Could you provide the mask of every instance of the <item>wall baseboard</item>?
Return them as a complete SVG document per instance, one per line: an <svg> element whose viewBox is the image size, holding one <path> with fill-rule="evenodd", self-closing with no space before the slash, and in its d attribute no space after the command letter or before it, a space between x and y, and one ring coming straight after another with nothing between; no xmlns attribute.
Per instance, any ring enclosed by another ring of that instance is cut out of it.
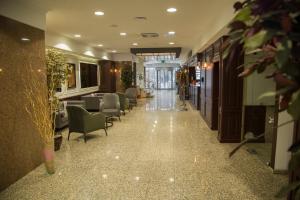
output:
<svg viewBox="0 0 300 200"><path fill-rule="evenodd" d="M288 170L273 170L273 174L278 174L287 175L288 174Z"/></svg>

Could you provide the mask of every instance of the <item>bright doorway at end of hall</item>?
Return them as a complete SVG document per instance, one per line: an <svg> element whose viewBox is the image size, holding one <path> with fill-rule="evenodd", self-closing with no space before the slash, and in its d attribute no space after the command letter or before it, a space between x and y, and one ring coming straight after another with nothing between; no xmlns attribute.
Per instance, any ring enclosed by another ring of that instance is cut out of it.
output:
<svg viewBox="0 0 300 200"><path fill-rule="evenodd" d="M173 68L169 67L170 68L147 68L145 69L146 83L146 88L148 88L160 90L172 90L176 88L175 77L175 72L177 68Z"/></svg>

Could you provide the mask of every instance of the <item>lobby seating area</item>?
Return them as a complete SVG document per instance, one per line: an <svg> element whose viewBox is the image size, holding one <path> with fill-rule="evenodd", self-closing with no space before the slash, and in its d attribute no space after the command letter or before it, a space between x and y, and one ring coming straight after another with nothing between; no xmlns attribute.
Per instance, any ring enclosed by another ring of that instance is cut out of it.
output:
<svg viewBox="0 0 300 200"><path fill-rule="evenodd" d="M125 93L117 92L119 93L94 93L87 95L81 96L81 100L70 100L60 101L58 109L56 113L55 122L55 128L58 134L66 128L69 130L68 139L69 141L70 135L72 132L81 133L84 135L84 142L86 142L86 135L91 132L103 129L107 135L107 128L113 126L113 122L116 117L121 122L121 114L125 115L126 112L132 110L134 106L137 106L137 88L128 88Z"/></svg>
<svg viewBox="0 0 300 200"><path fill-rule="evenodd" d="M300 0L222 0L174 0L170 1L154 0L143 1L139 0L67 1L43 0L0 0L0 200L275 200L300 200L300 55Z"/></svg>

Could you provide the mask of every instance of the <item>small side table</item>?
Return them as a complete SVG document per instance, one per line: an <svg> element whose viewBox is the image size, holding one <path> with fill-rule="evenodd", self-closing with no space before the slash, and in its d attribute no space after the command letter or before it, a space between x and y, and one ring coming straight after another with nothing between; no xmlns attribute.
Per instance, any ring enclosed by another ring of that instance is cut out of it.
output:
<svg viewBox="0 0 300 200"><path fill-rule="evenodd" d="M113 117L108 115L105 115L105 120L106 118L105 123L106 128L114 126L113 125Z"/></svg>

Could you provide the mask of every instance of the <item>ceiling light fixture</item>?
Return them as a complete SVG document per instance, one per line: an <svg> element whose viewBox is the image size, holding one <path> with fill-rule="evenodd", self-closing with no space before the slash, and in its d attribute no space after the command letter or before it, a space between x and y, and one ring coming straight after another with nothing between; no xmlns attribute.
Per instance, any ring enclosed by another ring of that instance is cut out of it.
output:
<svg viewBox="0 0 300 200"><path fill-rule="evenodd" d="M97 16L103 16L104 14L104 12L100 11L96 11L93 13Z"/></svg>
<svg viewBox="0 0 300 200"><path fill-rule="evenodd" d="M58 43L60 44L56 44L54 47L58 48L63 50L72 51L72 50L68 45L63 43Z"/></svg>
<svg viewBox="0 0 300 200"><path fill-rule="evenodd" d="M167 12L172 13L176 12L177 10L178 9L171 7L173 8L169 8L168 7Z"/></svg>
<svg viewBox="0 0 300 200"><path fill-rule="evenodd" d="M95 57L94 53L93 52L88 50L89 51L85 51L84 54L85 55L93 57Z"/></svg>
<svg viewBox="0 0 300 200"><path fill-rule="evenodd" d="M120 35L122 36L126 36L128 34L124 32L121 32Z"/></svg>
<svg viewBox="0 0 300 200"><path fill-rule="evenodd" d="M103 44L99 44L96 46L100 47L103 47Z"/></svg>
<svg viewBox="0 0 300 200"><path fill-rule="evenodd" d="M131 45L135 46L138 46L138 43L134 43Z"/></svg>
<svg viewBox="0 0 300 200"><path fill-rule="evenodd" d="M113 53L114 53L118 52L115 50L110 51Z"/></svg>
<svg viewBox="0 0 300 200"><path fill-rule="evenodd" d="M75 34L74 37L76 38L80 38L82 36L79 34Z"/></svg>
<svg viewBox="0 0 300 200"><path fill-rule="evenodd" d="M103 61L104 60L108 60L108 57L106 56L102 56Z"/></svg>
<svg viewBox="0 0 300 200"><path fill-rule="evenodd" d="M171 45L172 45L176 44L173 42L168 43Z"/></svg>
<svg viewBox="0 0 300 200"><path fill-rule="evenodd" d="M169 31L168 34L171 35L175 35L175 32L173 31Z"/></svg>
<svg viewBox="0 0 300 200"><path fill-rule="evenodd" d="M21 41L30 41L30 39L28 38L23 37L22 39L21 37Z"/></svg>

